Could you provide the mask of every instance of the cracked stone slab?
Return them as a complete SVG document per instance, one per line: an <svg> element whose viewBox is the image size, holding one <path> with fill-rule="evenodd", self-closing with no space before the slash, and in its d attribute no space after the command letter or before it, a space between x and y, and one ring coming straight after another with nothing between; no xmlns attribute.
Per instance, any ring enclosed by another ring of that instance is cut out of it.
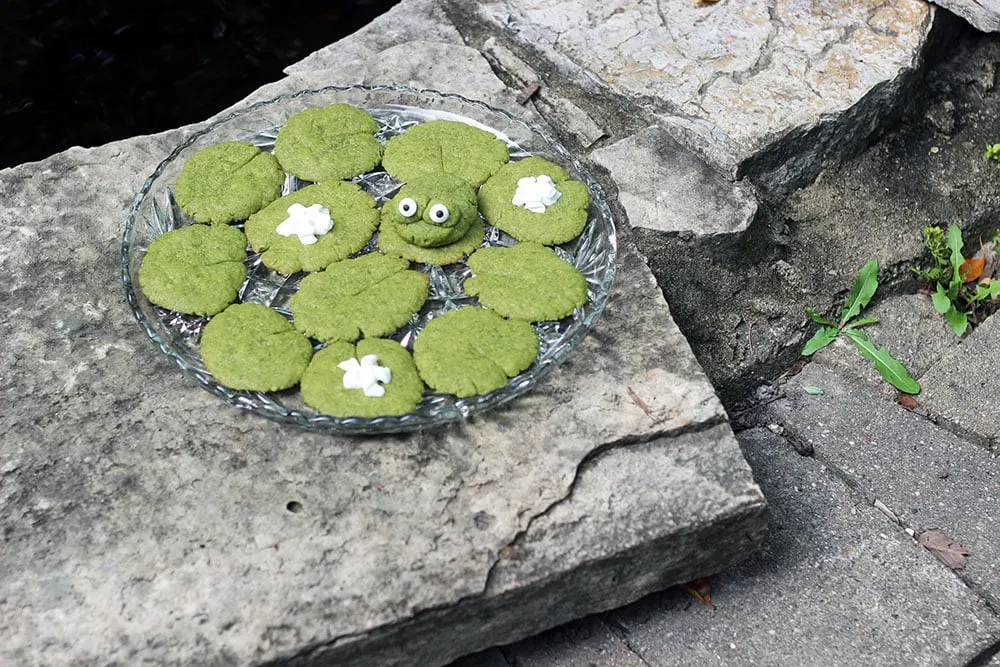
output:
<svg viewBox="0 0 1000 667"><path fill-rule="evenodd" d="M1000 421L994 408L997 396L997 379L1000 375L997 350L1000 345L1000 318L991 316L962 339L961 345L956 346L933 365L923 377L925 388L921 395L921 401L934 416L950 424L994 450L1000 450Z"/></svg>
<svg viewBox="0 0 1000 667"><path fill-rule="evenodd" d="M0 323L0 392L8 409L0 414L0 560L8 565L0 582L0 663L242 664L293 659L299 664L433 664L646 594L697 572L713 571L752 552L765 530L765 502L735 444L724 410L677 327L649 271L622 230L619 274L605 314L572 355L530 394L465 424L403 436L348 438L301 431L225 405L162 358L137 326L125 300L119 277L120 240L127 211L147 175L192 131L192 127L88 149L72 149L39 162L0 171L0 271L0 295L8 314ZM61 233L47 233L56 220Z"/></svg>
<svg viewBox="0 0 1000 667"><path fill-rule="evenodd" d="M914 665L967 664L1000 638L1000 620L978 596L900 529L856 496L847 484L818 460L797 456L780 438L763 429L752 429L737 436L771 507L773 527L760 553L711 579L712 610L676 587L606 614L589 617L504 647L464 658L452 667L484 667L509 663L521 667L567 667L587 664L615 667L710 665Z"/></svg>
<svg viewBox="0 0 1000 667"><path fill-rule="evenodd" d="M851 3L800 2L795 0L759 0L705 4L681 0L649 0L602 2L595 0L556 0L546 3L524 0L480 2L449 0L455 24L473 21L535 53L576 82L592 80L617 95L634 100L647 100L645 107L682 140L729 174L747 175L780 192L802 185L817 174L824 160L860 146L908 93L932 24L933 9L921 0L886 3L879 0Z"/></svg>
<svg viewBox="0 0 1000 667"><path fill-rule="evenodd" d="M664 232L689 232L699 236L739 235L748 228L757 212L757 200L752 194L724 178L697 156L680 145L660 127L647 128L608 147L593 151L590 156L597 164L607 168L619 189L618 196L633 226Z"/></svg>
<svg viewBox="0 0 1000 667"><path fill-rule="evenodd" d="M956 573L995 604L1000 604L1000 574L995 566L1000 559L1000 459L995 455L884 398L873 395L868 386L847 380L834 368L820 360L810 364L784 385L784 398L770 404L768 414L793 437L812 446L816 456L851 480L865 497L902 526L918 532L938 527L970 551L966 567ZM822 389L822 395L806 393L806 386ZM925 383L925 392L938 384Z"/></svg>

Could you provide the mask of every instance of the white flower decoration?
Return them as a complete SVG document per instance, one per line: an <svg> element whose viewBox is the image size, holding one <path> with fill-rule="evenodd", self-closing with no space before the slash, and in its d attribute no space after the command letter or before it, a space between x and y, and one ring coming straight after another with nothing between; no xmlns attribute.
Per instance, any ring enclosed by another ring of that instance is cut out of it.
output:
<svg viewBox="0 0 1000 667"><path fill-rule="evenodd" d="M391 380L391 368L383 367L378 364L378 355L371 354L363 356L360 363L353 357L339 363L338 367L345 371L343 379L343 388L348 389L362 389L367 397L382 397L385 393L384 384L388 384Z"/></svg>

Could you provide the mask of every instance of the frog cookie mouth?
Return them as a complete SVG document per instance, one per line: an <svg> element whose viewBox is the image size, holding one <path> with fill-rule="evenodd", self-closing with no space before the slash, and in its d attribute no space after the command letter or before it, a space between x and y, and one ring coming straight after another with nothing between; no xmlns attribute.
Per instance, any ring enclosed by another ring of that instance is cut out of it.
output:
<svg viewBox="0 0 1000 667"><path fill-rule="evenodd" d="M437 248L454 243L464 238L475 223L480 220L475 190L462 179L448 174L442 173L415 179L403 186L397 195L383 206L381 220L382 226L391 226L394 232L407 243L424 248Z"/></svg>

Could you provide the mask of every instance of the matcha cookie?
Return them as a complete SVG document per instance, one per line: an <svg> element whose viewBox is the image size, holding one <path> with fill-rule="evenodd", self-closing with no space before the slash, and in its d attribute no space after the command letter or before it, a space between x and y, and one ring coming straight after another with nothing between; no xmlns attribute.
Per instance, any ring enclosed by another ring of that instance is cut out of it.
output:
<svg viewBox="0 0 1000 667"><path fill-rule="evenodd" d="M324 182L348 179L372 170L381 161L382 149L374 134L378 131L378 123L363 110L348 104L334 104L326 107L308 109L291 116L280 128L275 142L274 153L283 168L288 172L305 181Z"/></svg>
<svg viewBox="0 0 1000 667"><path fill-rule="evenodd" d="M326 183L311 185L281 197L247 220L245 230L252 249L256 252L261 252L264 265L286 275L302 271L312 272L318 271L363 249L372 236L377 226L379 213L374 199L359 186L351 182L334 181ZM323 234L312 228L312 234L306 233L307 224L297 229L289 226L300 218L305 223L311 215L316 219L332 222L332 227ZM290 210L298 212L290 215Z"/></svg>
<svg viewBox="0 0 1000 667"><path fill-rule="evenodd" d="M424 382L437 391L463 397L486 393L505 385L508 379L527 369L538 355L539 343L535 329L527 322L506 320L492 311L474 307L463 307L431 320L414 341L414 359L419 373Z"/></svg>
<svg viewBox="0 0 1000 667"><path fill-rule="evenodd" d="M459 121L433 120L410 128L403 134L392 137L387 141L382 162L383 168L394 177L406 183L424 175L439 173L450 173L462 178L474 187L481 185L503 165L509 161L509 153L506 144L490 132Z"/></svg>
<svg viewBox="0 0 1000 667"><path fill-rule="evenodd" d="M585 227L588 219L589 194L585 183L573 179L563 168L536 155L504 166L481 187L478 194L479 209L486 221L520 241L532 241L548 245L554 245L567 242L577 237Z"/></svg>
<svg viewBox="0 0 1000 667"><path fill-rule="evenodd" d="M422 399L424 386L418 375L411 354L395 340L367 338L358 342L356 347L350 343L336 341L316 353L302 377L300 389L305 402L319 412L338 417L358 417L399 416L413 411Z"/></svg>
<svg viewBox="0 0 1000 667"><path fill-rule="evenodd" d="M401 237L394 225L382 226L379 233L378 250L387 255L425 264L443 266L460 261L482 245L485 235L485 227L481 220L477 219L473 222L465 236L457 242L434 248L425 248L411 244Z"/></svg>
<svg viewBox="0 0 1000 667"><path fill-rule="evenodd" d="M381 207L379 249L386 254L428 264L442 265L457 262L481 245L484 237L484 228L477 208L475 190L458 176L442 173L422 176L404 185L396 195Z"/></svg>
<svg viewBox="0 0 1000 667"><path fill-rule="evenodd" d="M158 237L150 243L138 272L139 285L148 300L161 307L181 313L197 315L214 315L234 301L246 277L246 238L238 228L226 226L191 225L169 231Z"/></svg>
<svg viewBox="0 0 1000 667"><path fill-rule="evenodd" d="M219 224L242 221L274 200L280 195L285 175L274 156L247 143L234 141L222 143L202 149L187 159L176 181L175 198L180 207L197 222Z"/></svg>
<svg viewBox="0 0 1000 667"><path fill-rule="evenodd" d="M477 296L481 304L505 317L531 322L562 319L587 302L587 280L573 265L557 256L552 249L537 243L526 242L510 247L496 247L482 248L469 257L467 264L475 275L465 280L464 287L466 294Z"/></svg>
<svg viewBox="0 0 1000 667"><path fill-rule="evenodd" d="M236 390L265 391L277 391L289 388L297 383L308 365L312 355L312 346L308 339L296 330L284 316L263 305L252 303L241 303L230 306L210 320L201 333L201 354L206 367L220 384Z"/></svg>
<svg viewBox="0 0 1000 667"><path fill-rule="evenodd" d="M332 264L323 271L305 276L291 302L294 324L298 330L319 341L354 341L361 337L379 337L388 335L407 323L423 305L429 293L429 280L424 274L409 269L407 260L389 257L376 253L368 254Z"/></svg>

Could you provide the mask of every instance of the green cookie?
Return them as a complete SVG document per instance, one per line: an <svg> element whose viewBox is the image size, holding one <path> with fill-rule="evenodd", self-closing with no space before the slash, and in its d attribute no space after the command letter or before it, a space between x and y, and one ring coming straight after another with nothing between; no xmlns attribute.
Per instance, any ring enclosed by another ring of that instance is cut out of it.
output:
<svg viewBox="0 0 1000 667"><path fill-rule="evenodd" d="M201 337L201 354L206 367L220 384L238 390L263 391L277 391L289 388L298 382L309 363L313 349L307 338L297 331L285 317L263 305L252 303L233 304L211 319L203 330Z"/></svg>
<svg viewBox="0 0 1000 667"><path fill-rule="evenodd" d="M401 181L408 182L424 175L438 173L450 173L462 178L474 187L481 185L504 164L509 161L509 154L506 144L490 132L459 121L434 120L408 128L405 133L390 138L386 144L382 161L383 168L390 174Z"/></svg>
<svg viewBox="0 0 1000 667"><path fill-rule="evenodd" d="M588 219L589 193L584 183L573 179L563 168L537 156L533 156L504 166L481 187L478 194L480 211L486 221L520 241L532 241L548 245L554 245L567 242L577 237L585 227ZM513 199L518 187L518 180L525 177L537 177L542 175L549 176L561 194L558 200L542 212L535 212L514 204Z"/></svg>
<svg viewBox="0 0 1000 667"><path fill-rule="evenodd" d="M378 250L387 255L425 264L441 266L460 261L482 245L485 235L485 226L481 220L477 219L472 223L464 237L458 241L441 247L427 248L411 244L402 238L394 225L381 226L378 241Z"/></svg>
<svg viewBox="0 0 1000 667"><path fill-rule="evenodd" d="M508 318L527 321L559 320L571 314L575 308L583 306L587 298L587 280L573 265L557 256L553 250L540 244L527 242L509 248L501 247L482 248L469 257L467 264L475 275L464 282L466 294L477 296L481 304Z"/></svg>
<svg viewBox="0 0 1000 667"><path fill-rule="evenodd" d="M424 386L418 375L411 354L395 340L367 338L359 341L356 348L351 343L341 342L332 343L315 354L301 381L300 389L305 402L319 412L338 417L361 417L366 418L403 415L413 411L422 399ZM382 385L385 393L381 396L367 396L362 389L346 389L343 382L345 371L339 367L339 363L354 359L360 362L366 355L377 354L377 365L391 369L391 381Z"/></svg>
<svg viewBox="0 0 1000 667"><path fill-rule="evenodd" d="M463 307L431 320L414 341L414 359L419 373L424 382L437 391L464 397L485 393L504 386L510 378L525 370L534 362L539 350L539 341L534 328L526 322L506 320L492 311L474 307Z"/></svg>
<svg viewBox="0 0 1000 667"><path fill-rule="evenodd" d="M441 173L418 177L404 185L396 195L382 207L380 218L382 228L392 225L396 233L407 243L427 248L439 247L451 244L463 239L474 222L479 221L476 194L473 188L462 179L451 174Z"/></svg>
<svg viewBox="0 0 1000 667"><path fill-rule="evenodd" d="M348 104L334 104L326 107L308 109L291 116L281 127L276 138L274 152L279 162L286 171L304 180L314 182L325 182L351 178L369 171L379 164L382 153L381 145L374 135L378 130L378 123L363 110Z"/></svg>
<svg viewBox="0 0 1000 667"><path fill-rule="evenodd" d="M339 341L354 341L361 337L379 337L388 335L407 323L423 305L429 293L429 280L424 274L408 269L408 261L373 253L335 263L320 272L307 275L291 300L294 324L298 330L315 339L326 342Z"/></svg>
<svg viewBox="0 0 1000 667"><path fill-rule="evenodd" d="M321 270L329 265L363 249L372 236L377 226L379 213L374 199L358 185L343 181L333 181L327 183L311 185L281 197L248 219L245 228L250 245L255 252L261 252L264 265L286 275L302 271L312 272ZM317 203L328 210L334 223L331 231L317 237L314 244L304 244L297 235L285 236L277 233L276 229L288 216L288 209L293 203L308 207Z"/></svg>
<svg viewBox="0 0 1000 667"><path fill-rule="evenodd" d="M247 143L234 141L219 144L202 149L187 159L176 181L175 197L180 207L197 222L219 224L242 221L278 197L284 182L285 174L275 157Z"/></svg>
<svg viewBox="0 0 1000 667"><path fill-rule="evenodd" d="M246 277L246 238L238 228L218 225L191 225L169 231L153 240L149 246L138 272L139 285L148 300L161 307L181 313L199 315L214 315L234 301Z"/></svg>

